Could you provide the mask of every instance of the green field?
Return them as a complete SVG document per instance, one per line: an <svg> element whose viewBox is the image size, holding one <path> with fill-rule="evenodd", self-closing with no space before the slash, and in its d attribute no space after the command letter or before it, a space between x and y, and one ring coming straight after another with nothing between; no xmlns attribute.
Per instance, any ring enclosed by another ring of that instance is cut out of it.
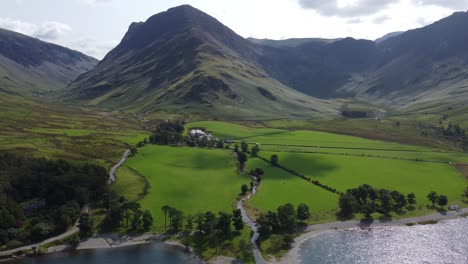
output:
<svg viewBox="0 0 468 264"><path fill-rule="evenodd" d="M348 189L353 188L365 183L380 188L384 188L392 190L397 190L406 194L410 192L415 192L419 204L424 204L427 202L426 195L433 190L441 194L447 195L451 203L460 203L460 197L467 183L463 176L457 171L455 167L448 164L421 162L375 158L334 155L306 154L289 153L279 153L280 164L321 182L338 190L344 192ZM268 157L274 153L262 152L261 156Z"/></svg>
<svg viewBox="0 0 468 264"><path fill-rule="evenodd" d="M234 208L236 198L240 192L240 185L250 183L249 177L242 174L235 173L235 164L234 159L230 152L225 150L215 150L181 147L151 146L145 146L139 150L139 154L128 160L126 164L146 177L150 185L147 195L140 202L143 208L150 210L155 218L154 231L160 231L164 224L164 216L161 211L162 205L168 205L188 214L195 214L201 212L211 211L216 213L222 211L231 212Z"/></svg>
<svg viewBox="0 0 468 264"><path fill-rule="evenodd" d="M255 158L251 158L248 163L248 169L255 168L263 168L266 174L262 177L262 181L257 194L248 202L251 206L263 212L270 210L275 211L281 204L290 203L296 206L300 203L304 203L309 206L312 213L312 220L318 219L329 218L333 216L336 209L339 196L316 186L300 178L290 174L267 163L262 160ZM255 214L255 209L251 209L253 210Z"/></svg>
<svg viewBox="0 0 468 264"><path fill-rule="evenodd" d="M202 121L190 123L186 125L186 132L191 128L203 128L212 133L218 138L227 139L237 139L267 135L286 132L288 130L265 128L255 128L233 123L222 122L216 121Z"/></svg>

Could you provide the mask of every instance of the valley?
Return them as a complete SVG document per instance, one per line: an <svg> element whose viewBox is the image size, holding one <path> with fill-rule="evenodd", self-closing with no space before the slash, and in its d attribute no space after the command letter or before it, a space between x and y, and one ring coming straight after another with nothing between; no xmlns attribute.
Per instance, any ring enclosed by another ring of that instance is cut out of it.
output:
<svg viewBox="0 0 468 264"><path fill-rule="evenodd" d="M143 22L131 23L121 41L99 61L80 52L12 31L0 28L0 186L0 260L42 255L56 250L75 253L83 248L97 249L102 242L106 248L152 243L157 252L149 255L156 261L227 263L231 261L254 263L262 258L271 263L289 262L288 255L297 251L305 232L328 231L358 227L371 231L378 226L423 225L465 216L468 205L468 107L467 103L468 57L467 40L468 12L458 12L420 28L388 34L376 41L350 38L302 38L279 40L244 38L210 15L189 5L182 5L154 15ZM161 241L175 247L178 253L173 255L168 246L159 246ZM56 236L63 238L52 243L40 243ZM138 257L138 250L122 249Z"/></svg>

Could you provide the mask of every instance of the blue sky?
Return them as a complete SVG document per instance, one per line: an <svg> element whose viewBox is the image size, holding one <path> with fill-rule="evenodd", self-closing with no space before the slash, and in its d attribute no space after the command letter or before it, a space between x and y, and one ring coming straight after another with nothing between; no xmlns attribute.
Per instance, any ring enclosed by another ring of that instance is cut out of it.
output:
<svg viewBox="0 0 468 264"><path fill-rule="evenodd" d="M312 37L333 38L350 36L356 38L375 39L389 32L405 30L426 25L449 15L455 11L468 9L468 0L189 0L23 0L1 0L0 17L0 27L15 31L75 49L100 59L111 49L117 45L127 30L131 22L144 21L152 15L182 4L189 4L211 15L244 37L280 39L298 37Z"/></svg>

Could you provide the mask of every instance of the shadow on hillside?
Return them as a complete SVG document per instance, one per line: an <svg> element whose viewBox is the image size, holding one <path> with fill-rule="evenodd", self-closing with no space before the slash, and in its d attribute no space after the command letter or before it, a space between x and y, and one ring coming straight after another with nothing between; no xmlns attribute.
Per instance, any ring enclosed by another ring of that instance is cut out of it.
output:
<svg viewBox="0 0 468 264"><path fill-rule="evenodd" d="M280 164L285 167L293 170L308 177L312 177L313 178L318 179L321 177L325 177L329 173L337 168L337 165L322 160L319 156L315 155L310 155L306 154L300 155L282 155L279 152L278 157L279 155Z"/></svg>

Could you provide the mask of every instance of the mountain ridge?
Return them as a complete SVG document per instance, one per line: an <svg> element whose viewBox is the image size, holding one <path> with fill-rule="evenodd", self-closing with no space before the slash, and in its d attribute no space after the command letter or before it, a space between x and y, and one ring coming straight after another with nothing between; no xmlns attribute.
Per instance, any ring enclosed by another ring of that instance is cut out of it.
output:
<svg viewBox="0 0 468 264"><path fill-rule="evenodd" d="M143 23L132 23L119 45L106 55L104 59L91 71L82 75L66 89L65 97L70 100L77 100L85 103L107 107L124 109L133 112L147 114L156 111L172 111L184 114L211 115L222 117L256 117L271 118L279 114L284 117L295 116L337 115L337 106L329 103L306 96L269 77L258 62L258 46L241 37L212 17L190 6L180 6L150 17Z"/></svg>
<svg viewBox="0 0 468 264"><path fill-rule="evenodd" d="M4 92L20 95L29 95L59 90L67 85L81 74L89 70L97 64L97 60L80 52L76 51L54 44L46 42L12 31L0 28L0 88Z"/></svg>

